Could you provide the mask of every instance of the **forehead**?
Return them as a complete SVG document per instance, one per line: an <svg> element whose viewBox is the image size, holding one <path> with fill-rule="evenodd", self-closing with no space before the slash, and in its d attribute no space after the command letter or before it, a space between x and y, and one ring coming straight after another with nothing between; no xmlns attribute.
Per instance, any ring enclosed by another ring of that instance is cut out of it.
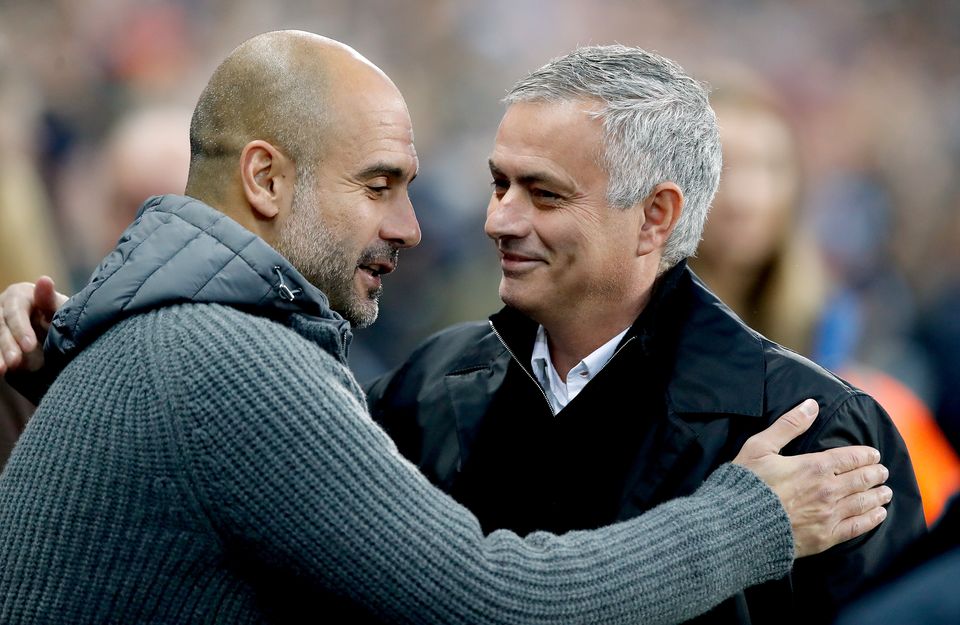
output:
<svg viewBox="0 0 960 625"><path fill-rule="evenodd" d="M599 164L603 148L603 134L602 121L590 115L598 105L585 101L555 102L522 102L509 105L499 127L491 160L494 165L508 175L522 176L532 169L540 169L584 183L593 181L600 176L605 183L606 177Z"/></svg>
<svg viewBox="0 0 960 625"><path fill-rule="evenodd" d="M338 162L346 168L356 168L373 161L383 162L402 169L409 176L415 174L419 165L413 138L412 124L404 100L395 87L388 83L355 90L345 90L331 107L332 117L324 151L329 159Z"/></svg>

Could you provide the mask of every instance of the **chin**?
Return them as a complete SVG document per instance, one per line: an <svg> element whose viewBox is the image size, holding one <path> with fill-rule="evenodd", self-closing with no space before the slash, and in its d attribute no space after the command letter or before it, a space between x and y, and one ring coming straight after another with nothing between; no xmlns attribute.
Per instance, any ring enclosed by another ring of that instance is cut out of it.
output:
<svg viewBox="0 0 960 625"><path fill-rule="evenodd" d="M533 317L536 311L536 308L531 297L522 293L517 293L518 289L513 289L505 288L502 284L499 293L500 297L504 304L521 312L528 316Z"/></svg>
<svg viewBox="0 0 960 625"><path fill-rule="evenodd" d="M365 328L370 326L377 320L379 313L379 292L375 293L365 293L363 296L357 295L351 303L350 310L350 314L347 318L355 328Z"/></svg>

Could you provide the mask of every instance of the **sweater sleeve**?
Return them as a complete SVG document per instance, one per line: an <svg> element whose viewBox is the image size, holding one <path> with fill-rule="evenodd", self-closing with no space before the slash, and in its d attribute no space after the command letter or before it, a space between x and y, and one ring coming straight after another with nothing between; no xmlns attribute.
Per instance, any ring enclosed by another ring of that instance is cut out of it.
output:
<svg viewBox="0 0 960 625"><path fill-rule="evenodd" d="M501 529L485 537L474 515L425 480L369 418L350 373L329 355L283 326L237 313L173 321L161 367L181 437L181 450L205 513L226 544L237 545L265 569L290 572L309 587L350 599L390 622L476 623L619 622L670 623L692 618L742 588L787 574L792 562L793 546L789 522L775 494L750 472L734 465L721 466L693 496L668 502L638 518L596 530L554 535L539 532L523 538Z"/></svg>

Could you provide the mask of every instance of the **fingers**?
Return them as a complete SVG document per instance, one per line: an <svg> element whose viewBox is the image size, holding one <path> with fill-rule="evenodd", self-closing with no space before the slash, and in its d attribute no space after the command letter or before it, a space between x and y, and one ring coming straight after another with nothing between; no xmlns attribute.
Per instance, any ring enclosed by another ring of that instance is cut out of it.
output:
<svg viewBox="0 0 960 625"><path fill-rule="evenodd" d="M21 357L22 351L5 324L0 320L0 376L4 375L10 369L18 365Z"/></svg>
<svg viewBox="0 0 960 625"><path fill-rule="evenodd" d="M884 483L890 475L887 468L879 464L873 464L838 475L834 480L836 496L842 498L860 493Z"/></svg>
<svg viewBox="0 0 960 625"><path fill-rule="evenodd" d="M848 446L828 450L809 455L809 459L817 463L818 470L825 474L833 474L837 475L852 471L865 466L877 464L880 460L880 452L872 447L862 446Z"/></svg>
<svg viewBox="0 0 960 625"><path fill-rule="evenodd" d="M836 505L836 518L843 520L866 514L889 503L892 499L893 491L887 486L879 486L865 491L855 493L841 499Z"/></svg>
<svg viewBox="0 0 960 625"><path fill-rule="evenodd" d="M797 457L793 459L804 459L804 468L794 475L803 477L801 483L789 491L793 495L783 503L793 525L798 557L819 553L837 544L872 530L884 520L887 512L882 508L892 500L893 491L883 484L889 476L889 471L881 464L871 464L837 475L822 462L815 461L817 457L824 457L825 452ZM872 462L874 449L861 447L858 451L866 451ZM811 467L817 467L815 474L810 471Z"/></svg>
<svg viewBox="0 0 960 625"><path fill-rule="evenodd" d="M37 345L37 339L30 321L30 316L33 303L33 294L34 286L30 283L18 283L8 287L0 296L0 308L2 308L2 318L0 318L0 324L6 328L19 346L18 351L32 351ZM16 362L19 362L19 354L17 354Z"/></svg>
<svg viewBox="0 0 960 625"><path fill-rule="evenodd" d="M796 407L784 414L766 429L748 439L738 457L745 455L753 457L779 453L782 448L797 437L807 431L815 419L819 411L819 407L815 400L807 399Z"/></svg>
<svg viewBox="0 0 960 625"><path fill-rule="evenodd" d="M837 543L843 542L864 534L880 525L887 515L886 509L882 507L875 507L865 513L848 518L842 521L836 526L834 536Z"/></svg>

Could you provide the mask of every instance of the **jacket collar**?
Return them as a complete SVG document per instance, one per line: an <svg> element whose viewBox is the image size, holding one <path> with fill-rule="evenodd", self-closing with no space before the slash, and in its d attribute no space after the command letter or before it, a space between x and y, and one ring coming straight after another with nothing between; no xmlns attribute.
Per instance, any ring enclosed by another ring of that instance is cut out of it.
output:
<svg viewBox="0 0 960 625"><path fill-rule="evenodd" d="M674 351L674 362L668 385L668 405L671 411L678 414L701 413L722 413L760 418L764 413L764 398L765 364L762 337L743 323L732 311L715 296L689 268L684 267L678 287L682 290L687 301L682 307L685 316L679 324Z"/></svg>
<svg viewBox="0 0 960 625"><path fill-rule="evenodd" d="M683 261L660 276L655 282L650 300L618 345L618 349L627 343L636 341L645 355L650 355L662 346L673 344L673 339L676 313L679 303L678 286L682 279L686 263ZM509 306L506 306L490 317L490 323L492 328L526 368L530 360L539 324Z"/></svg>
<svg viewBox="0 0 960 625"><path fill-rule="evenodd" d="M140 209L136 220L123 234L116 247L96 269L89 284L62 307L55 316L44 348L54 376L78 353L112 326L127 317L177 303L214 303L232 306L260 315L279 319L345 362L350 336L349 323L331 309L325 295L311 284L283 257L264 241L222 213L199 201L185 196L166 195L149 198Z"/></svg>
<svg viewBox="0 0 960 625"><path fill-rule="evenodd" d="M753 417L762 417L765 368L761 336L748 327L703 284L683 260L659 277L650 301L621 342L621 346L634 339L642 353L670 368L667 385L667 400L669 412L680 415L720 413ZM498 333L523 366L527 369L538 324L515 309L505 307L490 317L491 327ZM495 354L497 358L511 358L500 342L483 340L462 356L456 365L462 369L477 368Z"/></svg>

